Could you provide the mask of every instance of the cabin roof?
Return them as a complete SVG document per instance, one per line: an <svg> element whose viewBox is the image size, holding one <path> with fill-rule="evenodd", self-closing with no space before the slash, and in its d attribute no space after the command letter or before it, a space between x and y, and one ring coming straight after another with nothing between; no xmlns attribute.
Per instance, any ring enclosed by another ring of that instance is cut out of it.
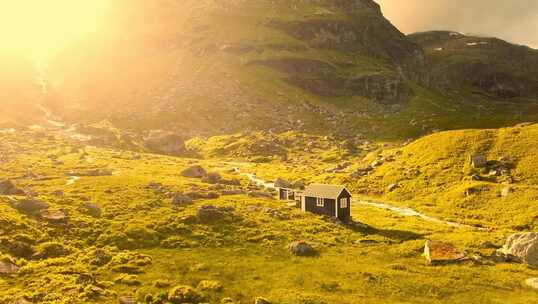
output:
<svg viewBox="0 0 538 304"><path fill-rule="evenodd" d="M312 185L307 186L304 192L304 196L312 197L333 198L337 198L344 190L347 191L347 190L344 186L338 185L315 184L310 184Z"/></svg>

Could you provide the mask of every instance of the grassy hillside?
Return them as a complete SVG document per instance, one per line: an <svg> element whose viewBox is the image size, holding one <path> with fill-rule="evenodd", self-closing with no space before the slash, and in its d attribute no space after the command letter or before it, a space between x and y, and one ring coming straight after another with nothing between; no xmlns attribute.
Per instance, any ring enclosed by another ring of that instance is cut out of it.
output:
<svg viewBox="0 0 538 304"><path fill-rule="evenodd" d="M379 159L383 162L369 175L360 178L354 182L357 191L380 194L389 199L399 201L429 213L439 214L454 219L465 219L467 223L480 224L485 226L534 227L538 224L535 217L537 211L535 201L537 193L536 178L538 171L536 164L536 156L532 149L537 144L538 125L523 124L519 126L495 130L469 130L442 132L425 137L401 148L385 150L370 155L361 162L367 164ZM469 164L469 157L477 153L485 155L488 160L488 167L475 169ZM392 192L386 188L391 184L398 185Z"/></svg>
<svg viewBox="0 0 538 304"><path fill-rule="evenodd" d="M452 227L402 216L365 206L354 206L353 218L364 225L344 226L327 219L304 213L279 201L240 194L225 195L227 190L249 190L245 177L232 173L231 167L241 165L244 172L264 171L265 165L227 163L216 157L201 160L178 158L78 146L51 134L30 132L2 135L2 158L0 179L11 178L18 187L31 191L36 199L48 204L46 212L34 213L32 208L21 208L22 197L0 196L0 251L3 263L9 262L20 267L15 274L0 276L0 303L116 303L120 297L133 297L141 303L169 303L166 299L179 286L191 286L188 292L194 303L251 303L259 295L274 303L504 303L528 303L535 299L535 293L521 286L523 279L538 275L537 271L518 264L495 264L469 262L465 264L435 267L425 265L421 252L426 239L450 240L467 253L487 257L493 251L481 245L488 240L499 246L510 231L501 226L490 232ZM200 164L210 171L220 172L224 179L238 178L242 184L234 186L209 184L198 179L182 177L179 173L191 164ZM306 240L315 246L317 255L313 257L298 257L291 255L286 247L294 240ZM198 198L191 203L173 205L171 194L195 192ZM217 212L200 214L200 206L215 205ZM420 141L405 149L418 148ZM500 144L490 155L504 148ZM80 180L67 175L80 175ZM530 135L527 128L520 133ZM65 217L49 217L52 213Z"/></svg>

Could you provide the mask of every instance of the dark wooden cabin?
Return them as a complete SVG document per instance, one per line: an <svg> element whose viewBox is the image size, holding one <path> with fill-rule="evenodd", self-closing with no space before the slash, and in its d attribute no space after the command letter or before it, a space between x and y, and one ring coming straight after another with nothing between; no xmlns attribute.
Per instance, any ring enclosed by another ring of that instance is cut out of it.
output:
<svg viewBox="0 0 538 304"><path fill-rule="evenodd" d="M285 188L277 188L279 199L282 200L294 201L296 199L295 196L295 192L293 189Z"/></svg>
<svg viewBox="0 0 538 304"><path fill-rule="evenodd" d="M344 222L349 222L351 219L351 194L344 186L317 184L313 184L306 187L305 191L301 195L301 207L304 212L310 212L331 217L336 218Z"/></svg>

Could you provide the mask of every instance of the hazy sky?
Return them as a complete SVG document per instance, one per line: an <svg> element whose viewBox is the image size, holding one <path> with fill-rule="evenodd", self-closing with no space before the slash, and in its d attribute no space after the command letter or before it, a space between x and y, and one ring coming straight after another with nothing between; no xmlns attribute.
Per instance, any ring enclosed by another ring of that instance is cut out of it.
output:
<svg viewBox="0 0 538 304"><path fill-rule="evenodd" d="M408 33L430 30L452 30L464 33L498 37L515 43L528 45L538 49L538 0L375 0L381 5L384 15L403 32Z"/></svg>

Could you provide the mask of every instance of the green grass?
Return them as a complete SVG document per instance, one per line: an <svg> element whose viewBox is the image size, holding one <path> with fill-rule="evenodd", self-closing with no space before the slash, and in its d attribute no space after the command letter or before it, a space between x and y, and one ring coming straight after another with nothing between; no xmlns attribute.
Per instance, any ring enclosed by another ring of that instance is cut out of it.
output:
<svg viewBox="0 0 538 304"><path fill-rule="evenodd" d="M42 178L15 180L19 186L27 186L38 192L38 198L51 204L51 208L64 210L70 216L67 224L47 223L37 217L21 214L10 206L8 197L0 197L0 216L1 228L0 253L22 267L17 275L0 277L0 303L11 303L23 296L37 303L115 303L119 297L131 295L143 302L151 295L154 299L164 296L173 286L186 285L197 287L201 281L217 281L223 288L201 291L207 302L216 303L227 296L238 303L249 303L259 295L278 303L530 303L537 295L521 285L524 280L538 274L536 270L520 264L465 264L436 267L426 266L422 251L426 239L450 241L466 253L488 256L493 252L480 246L485 240L500 245L511 231L495 220L490 223L495 229L489 232L462 228L454 228L413 218L399 216L387 211L359 205L353 206L353 219L368 225L364 228L353 228L336 224L329 220L288 207L279 201L252 198L242 195L197 201L185 207L173 208L165 192L161 193L145 188L151 182L161 182L169 192L208 191L212 186L195 179L182 178L178 172L193 163L200 163L209 170L219 172L226 178L239 177L246 186L247 180L229 172L232 167L241 165L243 172L255 172L262 178L273 179L280 176L290 179L302 177L314 181L334 178L334 174L318 172L340 160L355 160L358 156L338 153L338 143L319 137L303 137L296 133L282 134L278 138L293 159L311 157L303 167L273 159L271 163L228 163L223 160L234 160L235 155L221 154L198 160L142 154L141 159L133 160L131 152L87 147L85 158L65 141L22 131L15 135L2 135L2 142L19 152L6 152L9 160L1 165L1 178L15 178L25 173L27 168ZM193 221L197 208L207 204L234 209L221 220L211 223ZM85 177L68 186L66 171L108 167L115 173L111 176ZM315 245L319 254L311 258L293 257L286 246L294 240L306 240ZM49 257L40 260L14 255L14 241L25 242L33 252L46 252ZM102 217L93 217L84 212L83 204L88 199L102 207ZM291 143L302 140L314 141L318 147L307 152L297 150ZM431 156L420 157L420 162L431 164L445 151L432 149ZM512 143L507 136L488 147L493 151L505 149L503 144ZM214 148L228 144L225 137L208 141ZM515 200L498 211L512 212L510 208L520 209ZM408 147L409 152L428 142L427 138ZM85 284L80 274L87 274L97 282ZM54 190L64 190L65 197L52 196ZM383 166L379 172L394 175ZM480 210L470 210L467 215L480 214ZM453 215L455 220L465 221L460 215ZM325 156L318 156L316 151L325 151ZM532 136L527 129L520 134ZM62 163L53 163L51 159L59 159ZM448 212L435 212L445 216Z"/></svg>

